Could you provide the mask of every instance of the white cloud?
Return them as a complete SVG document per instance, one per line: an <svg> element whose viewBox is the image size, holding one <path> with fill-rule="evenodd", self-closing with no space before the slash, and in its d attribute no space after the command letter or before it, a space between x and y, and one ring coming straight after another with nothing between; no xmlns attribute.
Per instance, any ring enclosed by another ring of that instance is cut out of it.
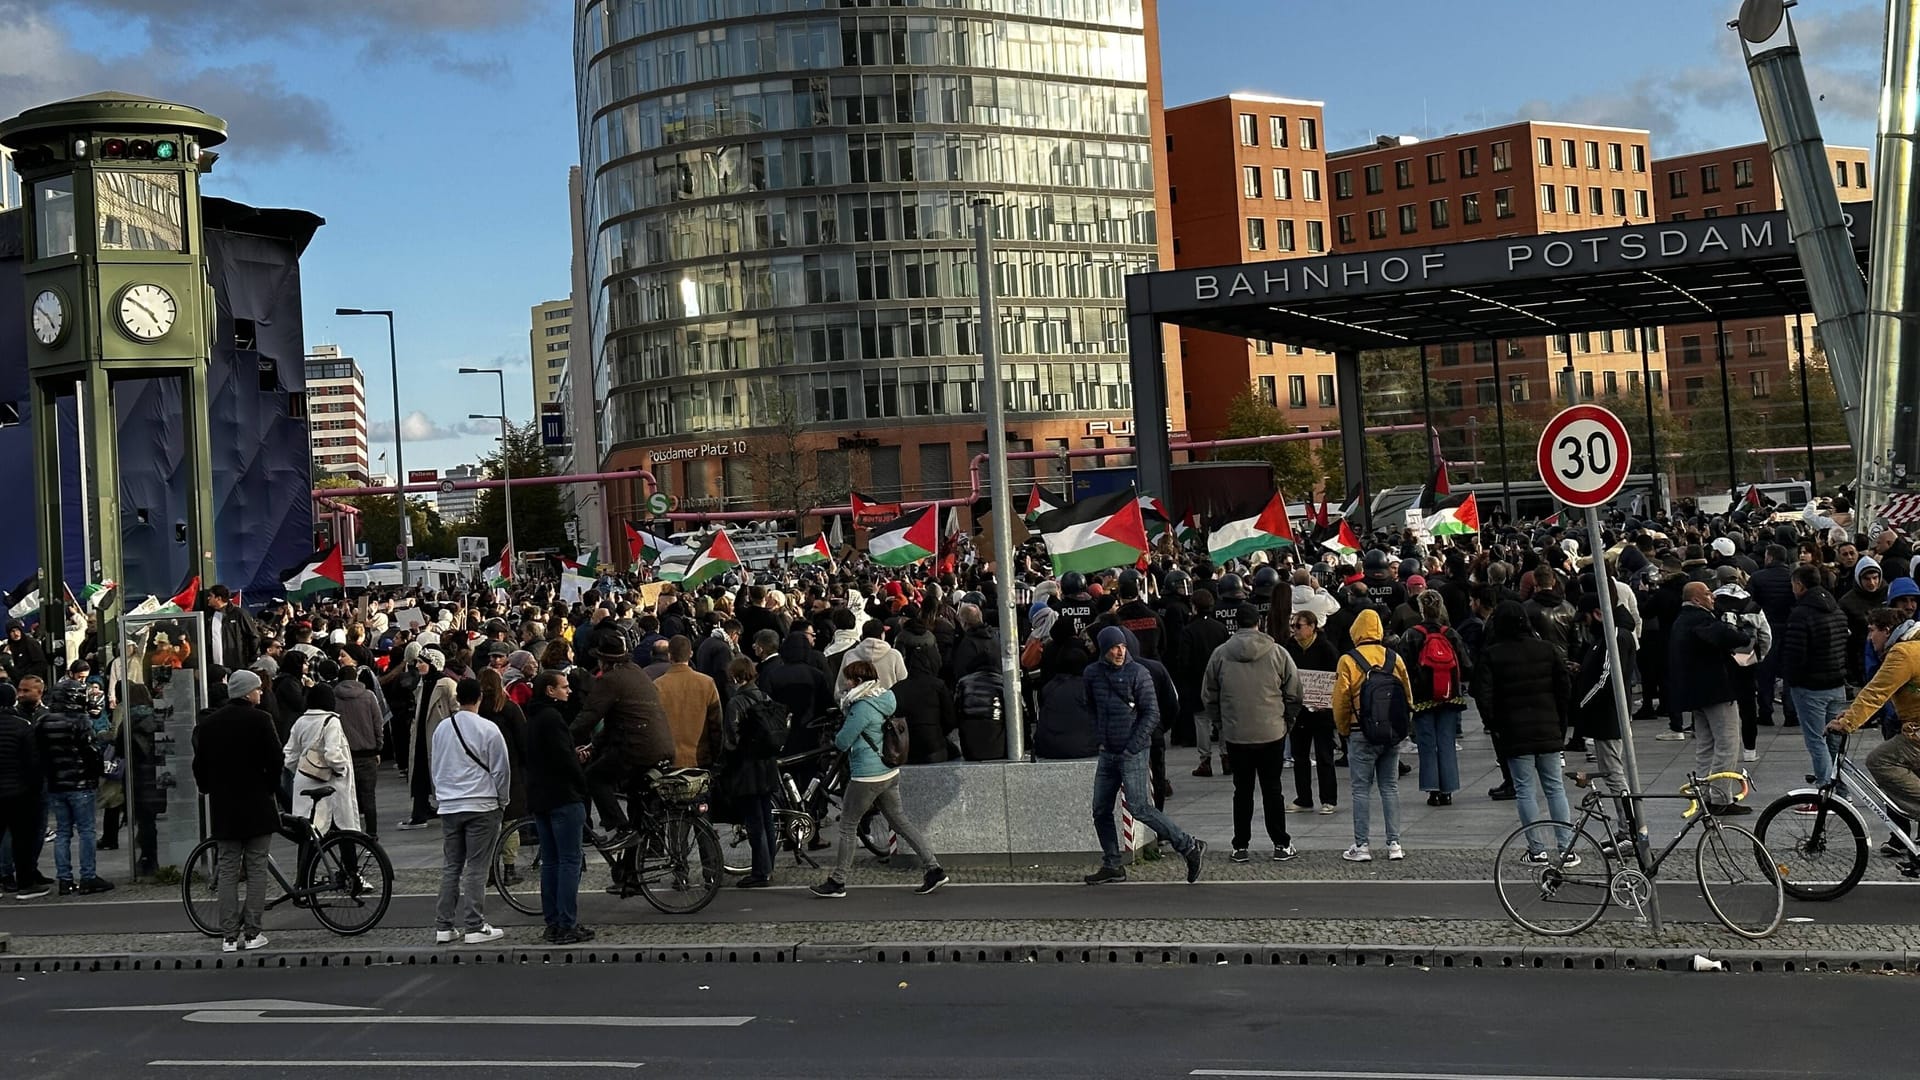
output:
<svg viewBox="0 0 1920 1080"><path fill-rule="evenodd" d="M497 436L499 432L498 420L487 419L465 419L443 427L422 411L416 410L403 417L401 427L404 440L408 443L448 440L479 436ZM368 434L370 442L392 442L394 425L389 421L370 421Z"/></svg>

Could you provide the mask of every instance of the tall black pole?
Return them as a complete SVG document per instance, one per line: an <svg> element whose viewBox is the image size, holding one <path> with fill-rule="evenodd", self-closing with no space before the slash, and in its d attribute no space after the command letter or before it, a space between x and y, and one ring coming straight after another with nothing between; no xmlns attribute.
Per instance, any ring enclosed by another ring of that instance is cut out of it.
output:
<svg viewBox="0 0 1920 1080"><path fill-rule="evenodd" d="M1723 422L1726 445L1726 459L1729 480L1728 489L1730 497L1737 497L1738 479L1735 455L1731 408L1731 393L1728 369L1728 350L1723 320L1716 319L1715 343L1723 394Z"/></svg>
<svg viewBox="0 0 1920 1080"><path fill-rule="evenodd" d="M1491 340L1493 374L1495 385L1497 429L1500 446L1500 463L1501 471L1503 524L1512 519L1511 484L1504 406L1505 386L1502 378L1500 362L1501 345L1498 339Z"/></svg>
<svg viewBox="0 0 1920 1080"><path fill-rule="evenodd" d="M1808 379L1803 318L1802 314L1795 314L1795 347L1798 354L1799 379L1802 396L1804 437L1806 442L1807 470L1806 479L1810 485L1815 482L1816 473L1815 454L1815 441L1813 432Z"/></svg>
<svg viewBox="0 0 1920 1080"><path fill-rule="evenodd" d="M1664 501L1661 496L1661 479L1664 474L1664 465L1659 452L1656 429L1656 418L1650 366L1650 328L1642 327L1638 329L1642 364L1644 405L1648 435L1648 451L1655 487L1653 504L1665 510Z"/></svg>
<svg viewBox="0 0 1920 1080"><path fill-rule="evenodd" d="M1422 384L1424 422L1427 428L1426 435L1429 478L1436 474L1438 466L1437 449L1432 404L1429 364L1429 347L1423 343L1420 347L1420 364Z"/></svg>

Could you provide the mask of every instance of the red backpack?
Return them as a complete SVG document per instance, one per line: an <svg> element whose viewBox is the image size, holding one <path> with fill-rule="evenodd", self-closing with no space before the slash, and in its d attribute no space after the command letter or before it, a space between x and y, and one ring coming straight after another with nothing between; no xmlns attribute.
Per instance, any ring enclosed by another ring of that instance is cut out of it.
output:
<svg viewBox="0 0 1920 1080"><path fill-rule="evenodd" d="M1427 630L1418 652L1417 661L1419 671L1427 692L1424 696L1426 701L1447 701L1459 695L1461 690L1459 657L1447 632L1443 628L1437 631Z"/></svg>

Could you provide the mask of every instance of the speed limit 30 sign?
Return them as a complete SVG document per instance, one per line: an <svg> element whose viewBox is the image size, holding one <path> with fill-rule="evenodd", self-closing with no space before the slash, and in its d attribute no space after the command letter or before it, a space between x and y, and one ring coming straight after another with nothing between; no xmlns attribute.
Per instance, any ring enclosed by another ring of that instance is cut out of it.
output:
<svg viewBox="0 0 1920 1080"><path fill-rule="evenodd" d="M1567 408L1547 422L1537 449L1537 466L1549 493L1561 502L1574 508L1589 508L1606 504L1618 494L1628 477L1631 461L1631 444L1622 421L1612 411L1596 405L1582 404Z"/></svg>

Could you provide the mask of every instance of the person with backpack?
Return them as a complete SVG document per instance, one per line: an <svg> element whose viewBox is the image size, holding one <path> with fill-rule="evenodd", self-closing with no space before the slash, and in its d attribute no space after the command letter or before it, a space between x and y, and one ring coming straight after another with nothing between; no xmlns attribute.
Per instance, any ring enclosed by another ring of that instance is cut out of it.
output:
<svg viewBox="0 0 1920 1080"><path fill-rule="evenodd" d="M1560 770L1570 717L1572 685L1571 673L1558 648L1537 634L1526 610L1516 601L1502 600L1488 621L1487 639L1476 674L1475 697L1481 713L1509 767L1516 792L1517 812L1523 826L1543 818L1567 823L1570 812ZM1543 848L1529 850L1528 859L1543 862L1549 857ZM1570 829L1559 830L1562 849L1569 841ZM1536 797L1544 803L1547 811L1543 816L1536 807Z"/></svg>
<svg viewBox="0 0 1920 1080"><path fill-rule="evenodd" d="M896 704L894 695L879 684L877 668L868 660L849 659L841 666L843 724L833 740L837 748L848 755L849 781L843 802L836 864L826 880L810 890L821 898L843 898L847 893L846 880L855 851L859 849L858 824L876 806L892 830L911 845L926 871L916 893L932 893L950 880L927 841L904 813L899 798L899 768L907 759L909 745L905 722L894 715Z"/></svg>
<svg viewBox="0 0 1920 1080"><path fill-rule="evenodd" d="M720 765L714 778L715 798L731 801L736 817L746 828L752 861L749 874L738 883L740 888L760 888L770 885L778 843L773 816L773 796L781 782L777 759L784 744L789 717L786 707L775 701L757 686L757 668L752 660L740 656L729 663L727 674L732 686L722 723Z"/></svg>
<svg viewBox="0 0 1920 1080"><path fill-rule="evenodd" d="M1383 643L1379 612L1369 607L1359 610L1351 625L1352 648L1343 654L1336 668L1333 707L1337 731L1348 737L1347 745L1352 789L1354 842L1341 857L1350 862L1371 862L1369 798L1376 786L1380 793L1387 841L1386 856L1390 861L1405 858L1399 834L1398 782L1400 750L1410 731L1412 691L1406 663Z"/></svg>
<svg viewBox="0 0 1920 1080"><path fill-rule="evenodd" d="M1428 795L1427 806L1451 806L1453 794L1460 786L1456 744L1460 734L1466 700L1467 648L1450 624L1444 598L1438 592L1424 591L1415 598L1420 620L1402 636L1402 654L1408 664L1412 689L1412 732L1418 750L1419 786Z"/></svg>

